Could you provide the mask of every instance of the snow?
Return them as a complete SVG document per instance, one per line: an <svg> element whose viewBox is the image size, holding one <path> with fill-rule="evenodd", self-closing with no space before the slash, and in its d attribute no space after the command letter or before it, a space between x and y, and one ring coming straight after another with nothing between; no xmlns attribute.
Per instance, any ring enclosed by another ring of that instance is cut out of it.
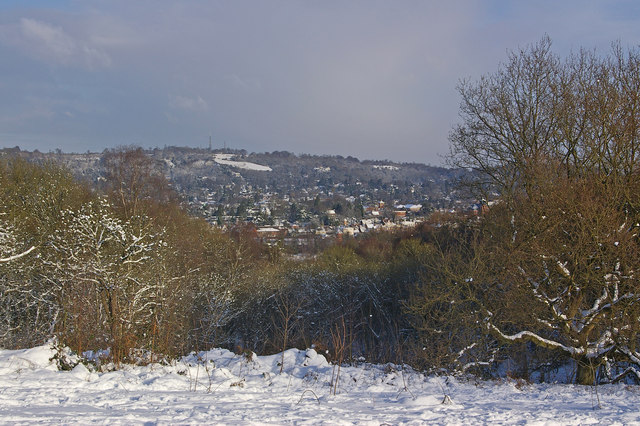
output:
<svg viewBox="0 0 640 426"><path fill-rule="evenodd" d="M4 258L0 258L0 263L10 262L14 260L16 260L22 257L27 255L34 250L35 250L35 246L32 246L27 250L21 253L11 256Z"/></svg>
<svg viewBox="0 0 640 426"><path fill-rule="evenodd" d="M231 160L235 156L232 154L214 154L214 161L219 164L232 166L238 168L247 170L260 171L272 171L271 167L256 164L251 162L237 161Z"/></svg>
<svg viewBox="0 0 640 426"><path fill-rule="evenodd" d="M279 229L271 227L265 227L257 229L257 232L260 233L275 232L279 232Z"/></svg>
<svg viewBox="0 0 640 426"><path fill-rule="evenodd" d="M284 352L284 371L280 373L281 354L260 357L237 355L225 350L217 349L190 356L168 365L126 366L117 371L98 373L79 363L70 371L58 371L53 357L56 352L47 345L25 350L0 350L0 418L2 423L127 424L339 424L530 424L631 424L640 422L640 386L609 385L596 388L573 385L531 384L517 380L489 381L428 376L398 366L362 364L358 366L343 366L340 371L337 393L333 394L332 379L338 370L313 350L302 351L293 349Z"/></svg>

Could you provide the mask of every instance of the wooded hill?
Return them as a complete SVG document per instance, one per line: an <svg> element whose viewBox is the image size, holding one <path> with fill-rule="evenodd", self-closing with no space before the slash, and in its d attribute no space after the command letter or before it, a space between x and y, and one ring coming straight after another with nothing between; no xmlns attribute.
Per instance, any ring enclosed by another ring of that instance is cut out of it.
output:
<svg viewBox="0 0 640 426"><path fill-rule="evenodd" d="M263 194L268 193L294 201L303 201L314 198L319 194L326 198L337 195L343 198L354 197L365 204L379 201L422 204L432 209L457 207L463 199L466 204L473 201L455 185L458 179L465 172L461 169L451 169L415 163L395 163L387 161L361 161L353 157L304 155L297 155L282 151L267 153L248 153L243 150L213 150L183 147L166 147L142 151L154 161L153 167L168 179L170 183L185 199L193 202L207 200L228 205L237 205L241 196L251 195L256 198ZM12 148L0 150L0 155L17 155L29 161L53 161L66 167L79 179L98 184L105 172L104 155L107 151L99 153L30 152ZM270 171L262 171L216 162L216 156L228 154L238 165L244 162L268 167Z"/></svg>

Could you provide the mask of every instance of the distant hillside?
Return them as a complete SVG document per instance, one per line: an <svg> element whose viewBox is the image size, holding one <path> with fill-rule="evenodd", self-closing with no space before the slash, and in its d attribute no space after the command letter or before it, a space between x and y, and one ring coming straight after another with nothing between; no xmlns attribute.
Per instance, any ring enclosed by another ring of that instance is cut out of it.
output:
<svg viewBox="0 0 640 426"><path fill-rule="evenodd" d="M335 197L347 198L365 204L380 201L391 203L419 203L432 208L449 208L466 198L456 190L456 182L464 171L424 165L417 163L397 163L386 161L361 161L356 158L338 156L296 155L288 152L278 151L267 153L248 153L243 150L212 150L183 147L165 147L146 151L177 191L192 203L204 200L229 206L238 204L240 199L254 198L257 202L262 195L267 194L278 196L286 200L309 201L319 196L324 199ZM55 161L68 167L78 178L97 183L104 172L100 153L71 153L53 152L47 153L22 151L17 148L0 149L0 155L17 155L31 161Z"/></svg>

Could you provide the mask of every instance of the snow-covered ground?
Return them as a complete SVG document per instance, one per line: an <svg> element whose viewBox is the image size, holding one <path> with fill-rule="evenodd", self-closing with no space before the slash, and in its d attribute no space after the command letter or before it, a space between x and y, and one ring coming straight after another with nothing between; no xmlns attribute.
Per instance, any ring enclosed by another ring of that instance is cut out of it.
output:
<svg viewBox="0 0 640 426"><path fill-rule="evenodd" d="M331 385L338 371L314 351L289 350L285 352L283 373L280 372L281 355L248 358L218 349L187 358L171 365L127 366L118 371L102 373L92 372L80 363L71 371L58 371L55 362L50 360L55 353L48 345L26 350L0 350L0 423L19 424L47 423L82 424L100 423L123 424L437 424L640 424L640 386L613 385L594 388L571 385L525 384L514 381L488 382L440 377L429 377L393 366L364 365L341 368L336 396ZM445 393L450 399L450 403L442 404Z"/></svg>
<svg viewBox="0 0 640 426"><path fill-rule="evenodd" d="M214 154L214 161L219 164L227 165L247 170L260 171L272 171L271 167L261 165L254 163L242 161L235 161L231 159L235 157L233 154Z"/></svg>

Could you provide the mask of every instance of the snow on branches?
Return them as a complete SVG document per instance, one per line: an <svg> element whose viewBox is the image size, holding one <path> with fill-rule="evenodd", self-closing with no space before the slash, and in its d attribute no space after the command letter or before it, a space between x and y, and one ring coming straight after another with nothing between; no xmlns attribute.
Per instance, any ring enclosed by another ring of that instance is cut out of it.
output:
<svg viewBox="0 0 640 426"><path fill-rule="evenodd" d="M0 263L7 263L22 258L35 250L35 245L23 251L19 250L19 244L15 235L15 227L9 224L5 220L0 220Z"/></svg>
<svg viewBox="0 0 640 426"><path fill-rule="evenodd" d="M147 266L157 256L162 242L162 233L153 228L148 218L139 216L123 219L117 216L106 198L84 204L80 209L62 212L62 225L52 237L49 244L49 256L44 260L49 272L47 277L51 284L59 287L60 303L73 321L77 321L77 327L88 327L87 334L95 334L88 329L95 326L84 324L86 314L94 309L96 324L101 328L103 336L113 347L114 352L124 348L127 342L149 327L155 306L159 303L158 296L163 283L155 278Z"/></svg>

